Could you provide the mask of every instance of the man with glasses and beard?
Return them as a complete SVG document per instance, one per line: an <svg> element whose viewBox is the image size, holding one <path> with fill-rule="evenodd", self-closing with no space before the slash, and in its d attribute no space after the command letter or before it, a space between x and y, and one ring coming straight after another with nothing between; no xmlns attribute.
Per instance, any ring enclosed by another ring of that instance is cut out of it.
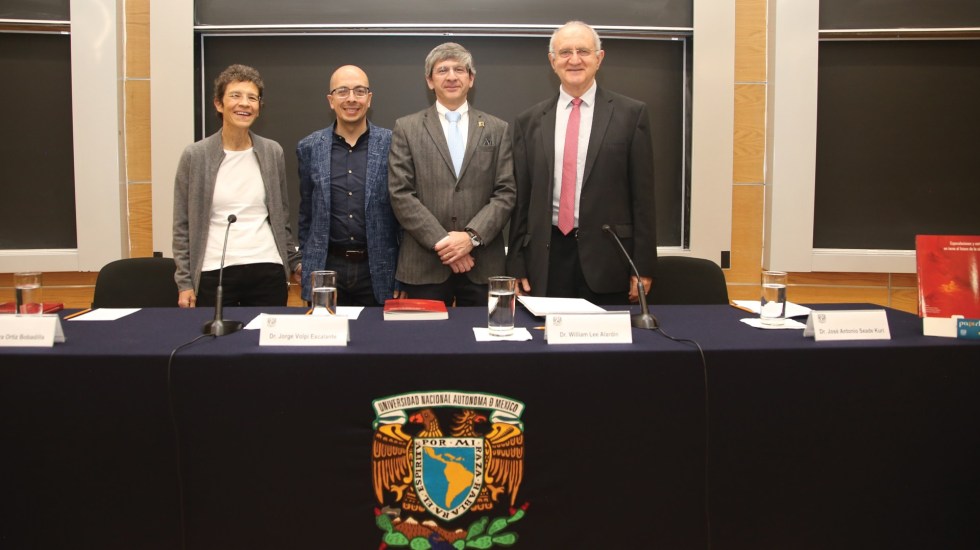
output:
<svg viewBox="0 0 980 550"><path fill-rule="evenodd" d="M394 278L400 229L392 211L388 191L388 157L392 131L371 124L366 118L373 97L367 75L358 67L349 65L338 68L332 75L327 100L336 117L335 123L302 139L297 147L300 182L299 239L302 256L302 298L311 300L311 272L325 269L337 272L338 306L380 306L386 299L400 296Z"/></svg>

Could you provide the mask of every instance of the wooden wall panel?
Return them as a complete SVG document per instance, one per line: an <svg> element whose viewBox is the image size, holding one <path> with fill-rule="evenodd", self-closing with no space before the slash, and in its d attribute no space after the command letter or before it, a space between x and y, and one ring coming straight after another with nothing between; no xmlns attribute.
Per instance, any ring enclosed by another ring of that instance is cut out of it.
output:
<svg viewBox="0 0 980 550"><path fill-rule="evenodd" d="M838 285L842 286L863 287L887 287L889 278L888 274L880 273L853 273L807 272L794 273L789 274L790 284L799 284L825 286Z"/></svg>
<svg viewBox="0 0 980 550"><path fill-rule="evenodd" d="M150 78L149 22L150 0L125 0L125 34L126 76L130 78Z"/></svg>
<svg viewBox="0 0 980 550"><path fill-rule="evenodd" d="M82 309L90 307L92 303L94 292L94 284L93 286L47 287L44 290L44 301L61 302L66 309Z"/></svg>
<svg viewBox="0 0 980 550"><path fill-rule="evenodd" d="M918 284L918 278L916 274L912 273L905 273L901 274L891 274L891 284L896 287L906 287L917 288Z"/></svg>
<svg viewBox="0 0 980 550"><path fill-rule="evenodd" d="M767 28L767 0L736 0L735 43L736 54L735 65L735 82L765 82L767 65L766 60Z"/></svg>
<svg viewBox="0 0 980 550"><path fill-rule="evenodd" d="M97 272L45 272L42 276L42 286L52 285L59 286L82 285L94 285L97 276ZM0 276L0 288L13 288L13 280L12 273L2 273Z"/></svg>
<svg viewBox="0 0 980 550"><path fill-rule="evenodd" d="M889 283L891 302L891 307L912 313L918 313L918 278L916 274L891 274Z"/></svg>
<svg viewBox="0 0 980 550"><path fill-rule="evenodd" d="M761 84L735 84L733 175L735 183L759 183L764 181L765 143L766 86Z"/></svg>
<svg viewBox="0 0 980 550"><path fill-rule="evenodd" d="M748 282L744 283L730 284L728 286L729 296L730 300L759 300L761 295L761 284L759 283L754 284Z"/></svg>
<svg viewBox="0 0 980 550"><path fill-rule="evenodd" d="M890 293L890 307L911 313L918 313L918 292L917 288L893 288Z"/></svg>
<svg viewBox="0 0 980 550"><path fill-rule="evenodd" d="M47 302L61 302L65 308L86 308L90 306L94 290L94 285L97 274L93 272L63 273L47 272L42 275L42 301ZM12 281L12 274L0 274L0 302L10 301L14 300L14 291Z"/></svg>
<svg viewBox="0 0 980 550"><path fill-rule="evenodd" d="M152 207L150 125L149 0L125 0L126 23L125 138L128 207L129 253L131 257L144 257L152 255Z"/></svg>
<svg viewBox="0 0 980 550"><path fill-rule="evenodd" d="M132 182L147 182L151 180L150 125L150 80L126 80L125 85L125 95L126 99L125 114L125 122L127 181Z"/></svg>
<svg viewBox="0 0 980 550"><path fill-rule="evenodd" d="M129 213L128 225L129 231L130 257L148 257L153 255L152 245L152 189L149 183L130 183L127 187L128 191Z"/></svg>
<svg viewBox="0 0 980 550"><path fill-rule="evenodd" d="M725 271L728 283L758 283L762 260L764 185L735 185L733 189L733 215L731 269Z"/></svg>
<svg viewBox="0 0 980 550"><path fill-rule="evenodd" d="M798 303L869 303L887 307L889 303L889 293L886 287L878 289L871 288L843 287L836 286L830 287L823 287L792 285L792 282L788 287L788 299L793 302Z"/></svg>

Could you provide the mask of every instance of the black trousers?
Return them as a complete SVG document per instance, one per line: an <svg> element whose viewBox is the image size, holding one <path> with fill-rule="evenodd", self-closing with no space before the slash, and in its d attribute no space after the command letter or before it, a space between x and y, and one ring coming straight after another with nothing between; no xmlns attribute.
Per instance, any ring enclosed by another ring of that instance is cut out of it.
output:
<svg viewBox="0 0 980 550"><path fill-rule="evenodd" d="M366 256L362 259L355 261L336 254L328 254L325 264L324 269L337 272L338 306L355 306L376 307L380 305L375 298L369 265Z"/></svg>
<svg viewBox="0 0 980 550"><path fill-rule="evenodd" d="M225 267L223 282L223 306L286 306L288 298L288 286L282 265L271 263L257 263ZM219 270L202 272L198 293L196 298L198 307L214 307L216 303L216 295L219 276Z"/></svg>
<svg viewBox="0 0 980 550"><path fill-rule="evenodd" d="M583 298L597 305L629 305L628 288L622 292L610 293L598 293L593 291L586 282L578 251L577 229L565 236L557 227L553 226L549 256L549 263L547 297L564 297Z"/></svg>

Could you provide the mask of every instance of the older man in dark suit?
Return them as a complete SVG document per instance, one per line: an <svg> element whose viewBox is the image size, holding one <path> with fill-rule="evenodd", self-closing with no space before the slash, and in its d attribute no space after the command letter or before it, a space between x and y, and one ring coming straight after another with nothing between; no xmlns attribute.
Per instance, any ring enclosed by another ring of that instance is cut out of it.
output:
<svg viewBox="0 0 980 550"><path fill-rule="evenodd" d="M518 195L510 230L510 247L507 259L508 273L520 279L519 292L541 296L582 297L599 304L621 304L638 301L637 281L612 238L601 229L609 224L632 255L647 292L650 288L657 258L652 148L647 105L597 86L595 76L605 56L598 34L587 24L575 20L559 28L552 36L548 58L561 83L559 93L520 114L513 125L514 164Z"/></svg>
<svg viewBox="0 0 980 550"><path fill-rule="evenodd" d="M486 305L487 277L505 274L503 229L516 202L510 136L506 122L470 107L466 99L475 79L472 55L459 44L445 43L433 49L426 58L425 73L429 88L435 92L436 103L425 110L396 120L389 157L389 186L392 208L406 234L400 248L396 277L409 298L439 299L450 305Z"/></svg>

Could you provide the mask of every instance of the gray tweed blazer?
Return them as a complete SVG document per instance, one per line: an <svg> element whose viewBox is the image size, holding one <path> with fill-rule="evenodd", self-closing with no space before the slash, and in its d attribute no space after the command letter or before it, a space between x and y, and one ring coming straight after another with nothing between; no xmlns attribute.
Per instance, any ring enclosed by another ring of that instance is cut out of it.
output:
<svg viewBox="0 0 980 550"><path fill-rule="evenodd" d="M436 109L433 105L423 111L398 119L394 126L388 166L392 209L406 233L402 241L396 274L396 280L410 284L436 284L446 281L452 273L451 268L442 264L432 247L450 231L474 230L484 240L484 245L472 250L475 266L466 274L473 283L486 284L488 276L503 275L505 257L503 231L516 201L516 187L513 174L511 138L507 122L470 107L466 148L459 177L455 174L447 142Z"/></svg>

